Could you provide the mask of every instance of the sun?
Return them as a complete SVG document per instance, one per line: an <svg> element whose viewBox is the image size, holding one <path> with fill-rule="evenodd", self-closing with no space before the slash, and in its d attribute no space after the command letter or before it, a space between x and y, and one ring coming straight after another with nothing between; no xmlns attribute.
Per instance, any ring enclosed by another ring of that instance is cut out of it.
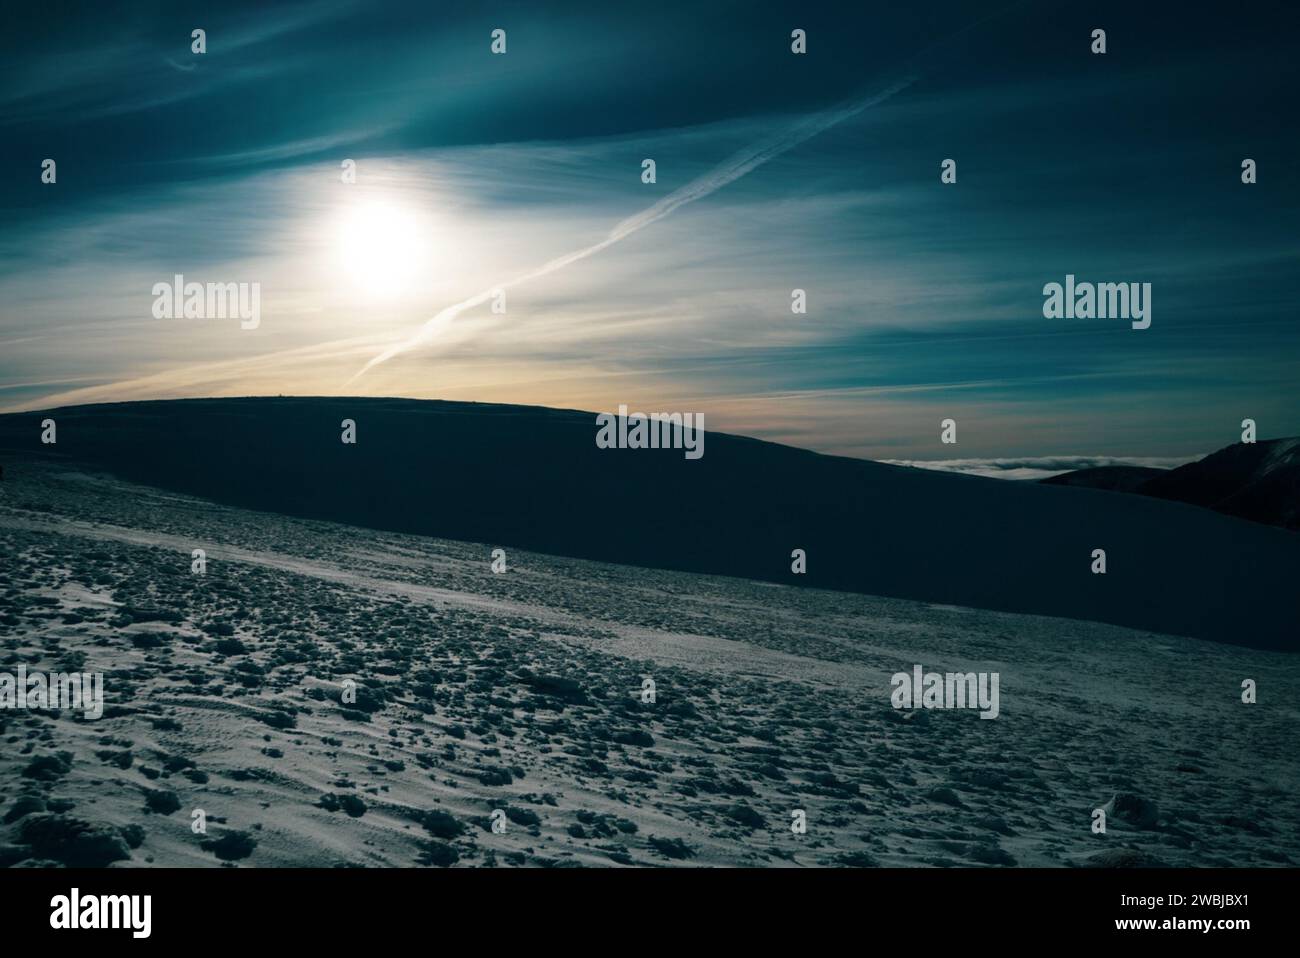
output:
<svg viewBox="0 0 1300 958"><path fill-rule="evenodd" d="M342 266L349 279L358 290L370 296L388 298L400 295L409 287L426 261L427 244L420 218L415 214L387 201L368 200L351 207L339 217L338 229L339 251Z"/></svg>

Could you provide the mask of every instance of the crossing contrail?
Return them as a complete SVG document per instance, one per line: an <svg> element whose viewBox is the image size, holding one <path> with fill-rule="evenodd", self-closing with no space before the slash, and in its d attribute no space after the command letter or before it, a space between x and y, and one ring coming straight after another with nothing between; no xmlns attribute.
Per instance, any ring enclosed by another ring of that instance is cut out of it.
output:
<svg viewBox="0 0 1300 958"><path fill-rule="evenodd" d="M712 170L671 193L644 210L617 223L604 239L553 259L512 279L492 286L462 301L447 307L425 322L411 337L378 353L347 382L349 386L372 368L430 340L466 310L485 303L495 293L547 275L602 251L667 216L682 206L707 196L740 178L767 162L861 112L890 98L914 82L916 77L907 77L877 93L854 99L802 119L780 132L743 149Z"/></svg>

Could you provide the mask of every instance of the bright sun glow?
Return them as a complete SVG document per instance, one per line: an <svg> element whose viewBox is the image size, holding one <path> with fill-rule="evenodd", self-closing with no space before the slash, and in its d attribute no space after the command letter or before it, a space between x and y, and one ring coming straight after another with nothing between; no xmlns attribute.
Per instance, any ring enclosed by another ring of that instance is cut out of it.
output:
<svg viewBox="0 0 1300 958"><path fill-rule="evenodd" d="M353 284L364 294L385 298L400 295L410 284L426 261L427 247L419 218L387 202L368 201L351 208L343 214L338 227L342 264Z"/></svg>

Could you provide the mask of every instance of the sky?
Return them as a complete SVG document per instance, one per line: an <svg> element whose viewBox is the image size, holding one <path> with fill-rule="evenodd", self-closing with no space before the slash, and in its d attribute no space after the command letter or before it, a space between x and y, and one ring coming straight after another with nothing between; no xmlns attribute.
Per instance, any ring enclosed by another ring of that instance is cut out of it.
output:
<svg viewBox="0 0 1300 958"><path fill-rule="evenodd" d="M0 67L0 412L144 398L286 394L393 396L705 414L707 427L839 454L1023 476L1027 461L1177 463L1238 441L1244 417L1256 420L1261 438L1300 434L1300 330L1295 311L1300 193L1295 174L1300 17L1284 4L966 3L420 3L26 4L9 12ZM1135 331L1125 319L1045 318L1043 287L1070 274L1082 281L1151 283L1151 328ZM154 285L179 273L188 281L258 283L261 315L255 329L227 319L154 318ZM943 419L957 421L957 445L940 443ZM1242 159L1256 160L1258 182L1241 183ZM1106 29L1106 54L1091 53L1093 29ZM941 161L956 160L957 182L941 183ZM793 29L806 30L807 53L791 53ZM807 313L791 313L793 289L806 290ZM206 30L206 53L191 52L193 29ZM56 159L56 182L41 182L43 159ZM506 53L490 50L496 28L506 30ZM643 159L656 161L656 182L642 182Z"/></svg>

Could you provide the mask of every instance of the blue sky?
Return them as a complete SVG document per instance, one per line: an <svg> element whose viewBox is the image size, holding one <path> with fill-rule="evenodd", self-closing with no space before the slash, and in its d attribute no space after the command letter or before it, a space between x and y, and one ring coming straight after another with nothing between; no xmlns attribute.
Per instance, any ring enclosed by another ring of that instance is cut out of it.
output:
<svg viewBox="0 0 1300 958"><path fill-rule="evenodd" d="M303 4L149 4L19 9L1 46L0 410L79 402L198 395L355 394L704 412L709 426L835 453L899 460L1101 456L1179 459L1236 441L1242 418L1257 419L1262 437L1300 433L1297 255L1296 19L1285 7L1097 4L930 4L914 12L872 4L672 3L647 6L541 3L429 4L311 2ZM505 315L474 305L357 379L357 372L451 306L604 239L621 223L755 155L761 161L596 253L509 288ZM1042 287L1070 273L1083 280L1152 283L1152 328L1137 332L1124 321L1044 319ZM261 283L261 325L153 318L151 286L179 272L188 280ZM844 110L905 80L912 82L872 107ZM958 420L958 446L938 443L943 418ZM807 289L808 314L790 314L790 289ZM1242 158L1258 161L1259 183L1240 184ZM1108 53L1089 53L1092 28L1107 29ZM807 30L808 54L790 53L790 30ZM940 184L939 163L957 159L958 183ZM43 158L58 160L57 184L39 182ZM507 54L490 54L490 31L507 30ZM192 28L207 30L208 53L190 53ZM656 159L658 183L640 182L644 157ZM357 161L357 183L339 181L344 158Z"/></svg>

